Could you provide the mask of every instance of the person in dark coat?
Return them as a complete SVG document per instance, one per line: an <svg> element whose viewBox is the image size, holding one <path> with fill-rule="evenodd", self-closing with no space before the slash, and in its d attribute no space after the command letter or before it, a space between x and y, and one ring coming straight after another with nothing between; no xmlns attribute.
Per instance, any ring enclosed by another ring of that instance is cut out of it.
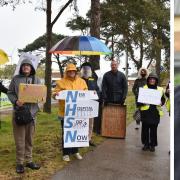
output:
<svg viewBox="0 0 180 180"><path fill-rule="evenodd" d="M136 107L139 109L138 103L137 102L138 98L139 88L144 86L146 84L148 75L149 75L148 70L144 68L140 68L138 72L138 77L135 81L133 86L132 91L134 93L135 97ZM140 124L141 123L136 121L136 128L134 129L139 129Z"/></svg>
<svg viewBox="0 0 180 180"><path fill-rule="evenodd" d="M8 90L2 83L2 81L0 81L0 95L2 91L3 93L7 94Z"/></svg>
<svg viewBox="0 0 180 180"><path fill-rule="evenodd" d="M176 86L178 87L175 87L174 92L174 180L179 180L180 178L180 170L179 172L180 166L180 107L179 109L180 105L180 86Z"/></svg>
<svg viewBox="0 0 180 180"><path fill-rule="evenodd" d="M155 150L155 146L159 145L158 144L157 139L157 131L158 125L160 121L160 116L164 115L163 114L161 107L165 102L165 97L164 93L163 88L158 86L158 78L156 74L152 73L148 76L147 81L147 85L146 85L142 88L155 89L161 92L161 104L159 105L145 104L139 103L140 107L141 114L142 128L141 136L142 144L145 146L141 149L145 151L149 150L152 152L156 151Z"/></svg>
<svg viewBox="0 0 180 180"><path fill-rule="evenodd" d="M123 105L125 101L127 94L128 88L127 81L125 76L122 72L118 71L118 68L119 64L117 61L113 60L111 63L111 71L106 72L103 77L102 86L102 98L105 104L108 103L120 104Z"/></svg>
<svg viewBox="0 0 180 180"><path fill-rule="evenodd" d="M86 62L82 64L81 67L81 78L84 79L88 87L88 90L95 90L97 93L99 97L100 91L99 93L99 88L97 84L97 77L94 77L93 74L93 70L91 64L88 62ZM95 145L92 141L92 135L94 123L94 118L90 118L89 121L89 145L91 146L95 146Z"/></svg>

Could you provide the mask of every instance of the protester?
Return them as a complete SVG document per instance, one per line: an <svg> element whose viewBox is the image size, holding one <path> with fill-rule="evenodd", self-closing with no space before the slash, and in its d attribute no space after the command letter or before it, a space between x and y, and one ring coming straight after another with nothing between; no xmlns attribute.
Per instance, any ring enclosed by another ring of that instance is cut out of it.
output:
<svg viewBox="0 0 180 180"><path fill-rule="evenodd" d="M135 81L132 89L133 94L134 92L136 104L137 109L139 109L138 103L137 102L138 98L139 88L144 86L146 84L147 80L146 80L148 76L148 70L144 68L140 68L140 70L138 72L138 77ZM140 123L140 121L136 121L136 125L135 129L139 129Z"/></svg>
<svg viewBox="0 0 180 180"><path fill-rule="evenodd" d="M169 82L166 87L165 96L166 94L166 106L167 110L169 113L170 116L170 86L169 88L170 83L171 82Z"/></svg>
<svg viewBox="0 0 180 180"><path fill-rule="evenodd" d="M3 93L7 94L8 90L2 83L2 81L0 81L0 95L2 91Z"/></svg>
<svg viewBox="0 0 180 180"><path fill-rule="evenodd" d="M142 88L149 89L155 89L161 92L161 103L160 105L144 104L139 103L140 107L141 114L142 128L141 139L144 146L144 147L141 149L145 151L149 150L152 152L156 151L155 150L155 146L159 145L158 144L157 139L157 131L158 125L160 121L160 116L164 115L163 114L163 110L162 112L161 106L164 105L165 101L165 97L164 95L163 88L158 86L158 78L156 74L152 73L148 76L147 81L147 85L146 85Z"/></svg>
<svg viewBox="0 0 180 180"><path fill-rule="evenodd" d="M13 77L13 78L10 84L8 92L8 97L13 105L14 109L13 114L13 121L12 119L13 126L13 130L16 148L16 172L19 173L24 173L24 161L26 161L26 165L25 166L33 170L38 170L41 166L37 164L32 161L33 137L35 130L35 125L36 113L38 112L39 108L37 103L24 103L18 100L19 86L20 83L31 84L40 84L40 79L35 76L35 72L36 73L31 61L27 59L26 59L22 61L20 68L19 74ZM29 124L25 125L18 125L15 120L15 112L18 107L26 107L30 112L33 118L33 119Z"/></svg>
<svg viewBox="0 0 180 180"><path fill-rule="evenodd" d="M81 78L77 76L77 69L75 65L73 64L68 64L65 72L64 78L61 79L56 82L56 86L53 92L53 97L55 97L60 91L65 90L87 90L88 88L85 81ZM64 117L65 105L65 101L63 100L59 100L59 110L58 117L60 121L61 119L62 135L62 141L63 159L65 161L70 161L70 159L69 155L74 154L75 154L75 157L80 160L82 159L82 157L78 151L78 148L74 147L70 148L64 148L64 143L63 139L64 131L63 127L64 125Z"/></svg>
<svg viewBox="0 0 180 180"><path fill-rule="evenodd" d="M119 104L123 105L125 101L127 94L128 89L127 82L125 75L122 72L118 71L118 68L119 64L117 61L113 60L112 59L111 66L111 71L106 72L103 77L102 86L102 98L104 102L104 104L109 103Z"/></svg>
<svg viewBox="0 0 180 180"><path fill-rule="evenodd" d="M97 93L99 97L99 88L97 84L97 79L94 78L92 72L93 72L91 64L88 62L86 62L82 64L81 67L81 76L85 81L88 87L88 90L95 90ZM93 126L94 124L94 118L90 118L89 121L89 145L92 146L96 146L92 141Z"/></svg>

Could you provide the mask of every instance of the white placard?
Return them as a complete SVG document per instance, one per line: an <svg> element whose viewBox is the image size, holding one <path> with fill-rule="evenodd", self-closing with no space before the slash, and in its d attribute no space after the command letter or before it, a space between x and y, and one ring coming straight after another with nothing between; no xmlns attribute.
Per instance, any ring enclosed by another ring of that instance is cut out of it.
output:
<svg viewBox="0 0 180 180"><path fill-rule="evenodd" d="M39 57L33 55L28 53L22 53L20 57L17 65L16 68L14 75L14 76L19 74L20 67L23 60L27 59L31 61L35 70L36 70L40 59L39 58Z"/></svg>
<svg viewBox="0 0 180 180"><path fill-rule="evenodd" d="M65 148L72 147L85 147L89 146L89 135L88 137L89 131L89 119L85 118L79 118L69 117L65 117L64 122L64 146Z"/></svg>
<svg viewBox="0 0 180 180"><path fill-rule="evenodd" d="M59 99L66 100L66 102L69 101L70 98L72 101L73 103L73 101L90 100L90 99L97 100L98 98L97 92L92 90L86 91L81 90L83 91L72 90L70 91L71 90L63 90L62 92L61 90L55 98L58 100Z"/></svg>
<svg viewBox="0 0 180 180"><path fill-rule="evenodd" d="M90 118L97 117L98 115L99 102L92 100L88 100L84 101L78 101L75 103L70 103L72 102L66 103L65 108L65 116L68 116L82 118Z"/></svg>
<svg viewBox="0 0 180 180"><path fill-rule="evenodd" d="M160 105L161 103L161 96L162 96L160 91L153 89L151 89L139 88L138 102L145 104Z"/></svg>

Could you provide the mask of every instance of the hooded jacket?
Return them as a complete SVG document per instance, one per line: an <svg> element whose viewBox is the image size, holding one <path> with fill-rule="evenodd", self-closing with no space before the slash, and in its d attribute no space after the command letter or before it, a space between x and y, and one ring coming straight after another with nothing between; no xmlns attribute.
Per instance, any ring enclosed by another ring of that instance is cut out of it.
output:
<svg viewBox="0 0 180 180"><path fill-rule="evenodd" d="M140 103L139 104L141 107L141 118L142 122L147 123L145 124L158 125L160 121L160 114L158 108L158 106L150 104L151 105L147 105ZM163 88L159 87L158 84L158 76L156 74L152 73L150 73L147 79L147 85L144 86L144 88L155 89L161 88L162 90L161 89L162 94L161 101L161 106L164 105L165 101L165 96L163 90ZM156 83L155 85L151 85L148 83L150 78L154 78L156 79ZM148 106L147 110L143 110L142 111L143 107L146 107Z"/></svg>
<svg viewBox="0 0 180 180"><path fill-rule="evenodd" d="M7 93L9 99L15 108L16 104L17 99L18 101L19 85L20 83L31 84L34 76L34 84L39 84L41 83L39 78L35 76L35 70L31 61L27 59L24 60L23 60L20 66L19 74L13 77L9 86L9 89ZM29 108L31 113L34 118L36 114L39 109L38 104L36 103L25 103L24 105L28 107ZM31 71L30 76L26 77L22 72L22 65L24 64L30 64L31 66Z"/></svg>
<svg viewBox="0 0 180 180"><path fill-rule="evenodd" d="M147 69L143 68L140 68L138 72L138 77L135 81L133 86L132 91L133 92L135 96L136 102L137 104L137 99L139 91L139 88L144 86L146 84L146 80L149 74ZM141 71L144 70L146 71L146 76L144 77L141 76Z"/></svg>
<svg viewBox="0 0 180 180"><path fill-rule="evenodd" d="M57 80L56 82L56 86L53 92L53 97L55 97L55 93L59 92L63 90L88 90L88 88L85 81L81 78L76 75L76 77L75 78L71 78L67 77L67 71L73 70L77 71L75 65L71 64L68 64L64 75L64 78L60 79L62 80ZM59 100L59 110L58 114L60 117L64 117L65 105L65 101L63 100Z"/></svg>

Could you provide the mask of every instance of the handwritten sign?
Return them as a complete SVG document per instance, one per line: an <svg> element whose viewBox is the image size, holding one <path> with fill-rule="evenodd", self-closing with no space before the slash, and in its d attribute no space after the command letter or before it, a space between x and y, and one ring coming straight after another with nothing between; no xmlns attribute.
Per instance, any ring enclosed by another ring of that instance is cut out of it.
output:
<svg viewBox="0 0 180 180"><path fill-rule="evenodd" d="M93 100L86 100L91 97L93 96L91 96L87 97L88 91L66 91L65 103L65 107L64 128L64 148L73 147L85 147L89 146L89 136L88 138L89 130L89 118L92 118L98 116L98 102ZM84 98L81 97L82 93Z"/></svg>
<svg viewBox="0 0 180 180"><path fill-rule="evenodd" d="M80 91L74 90L70 91L66 90L64 90L60 92L59 93L56 97L56 99L65 99L63 100L67 99L68 102L67 96L69 98L73 97L75 99L72 99L72 101L77 100L77 101L86 100L91 100L89 99L97 100L98 98L97 92L92 90L86 91Z"/></svg>
<svg viewBox="0 0 180 180"><path fill-rule="evenodd" d="M138 102L146 104L159 105L161 104L161 96L162 96L160 91L153 89L151 89L139 88Z"/></svg>
<svg viewBox="0 0 180 180"><path fill-rule="evenodd" d="M23 102L28 103L38 103L42 102L45 103L46 101L47 91L47 87L44 85L30 84L26 84L20 83L19 88L19 90L18 99Z"/></svg>

